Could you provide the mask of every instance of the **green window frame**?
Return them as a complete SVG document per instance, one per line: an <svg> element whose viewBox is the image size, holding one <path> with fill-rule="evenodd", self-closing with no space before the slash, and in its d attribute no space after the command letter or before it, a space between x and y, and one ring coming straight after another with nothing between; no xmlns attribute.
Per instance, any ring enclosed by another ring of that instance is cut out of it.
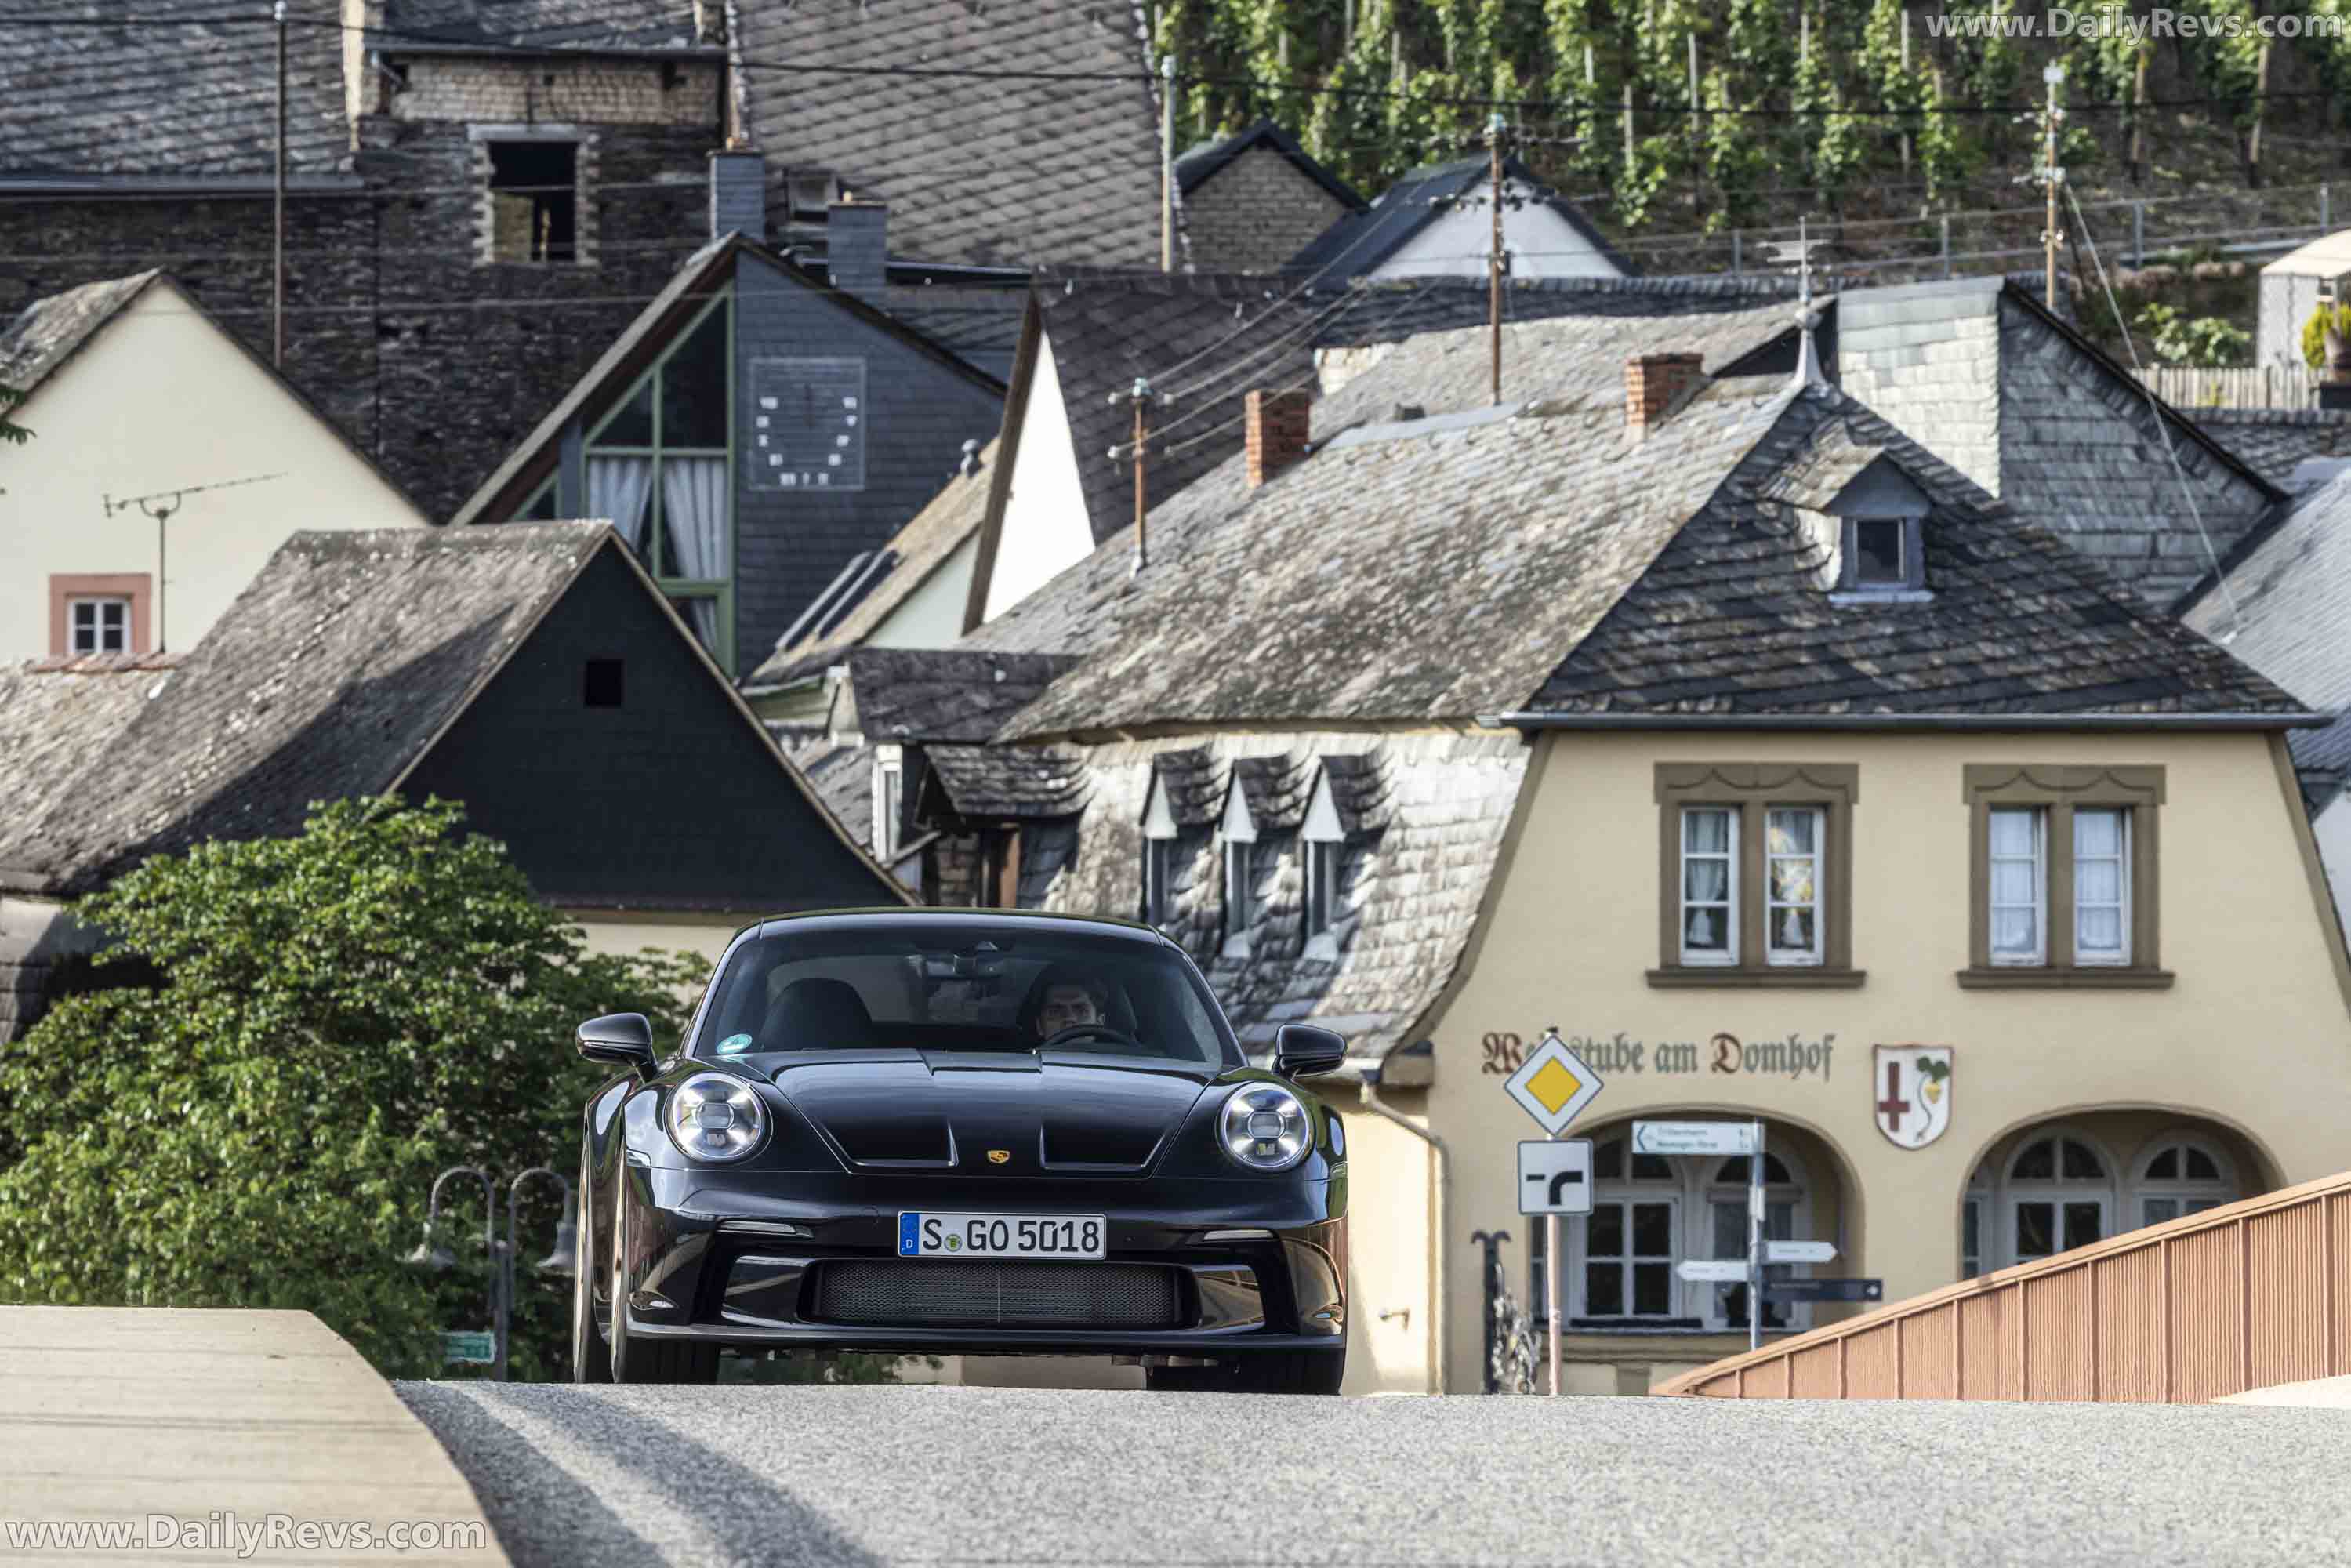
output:
<svg viewBox="0 0 2351 1568"><path fill-rule="evenodd" d="M715 612L709 652L731 679L736 672L736 574L739 568L739 528L736 453L735 319L731 287L698 312L586 434L583 460L602 456L636 456L651 460L644 531L636 550L641 561L692 632L700 632L689 606L695 601L712 601ZM672 553L663 466L669 461L686 457L721 460L726 479L726 572L719 577L681 575ZM723 319L726 443L723 446L670 445L664 439L667 411L664 372L715 315ZM651 411L648 442L603 442L603 434L632 410L643 394Z"/></svg>

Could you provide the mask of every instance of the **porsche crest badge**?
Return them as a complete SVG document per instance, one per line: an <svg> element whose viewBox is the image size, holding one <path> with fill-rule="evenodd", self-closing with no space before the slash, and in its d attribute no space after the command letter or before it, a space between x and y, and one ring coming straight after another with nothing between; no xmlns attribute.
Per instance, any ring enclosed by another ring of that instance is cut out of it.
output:
<svg viewBox="0 0 2351 1568"><path fill-rule="evenodd" d="M1011 1152L1008 1149L991 1149L986 1152L988 1162L994 1165L1004 1165L1008 1163L1011 1157Z"/></svg>

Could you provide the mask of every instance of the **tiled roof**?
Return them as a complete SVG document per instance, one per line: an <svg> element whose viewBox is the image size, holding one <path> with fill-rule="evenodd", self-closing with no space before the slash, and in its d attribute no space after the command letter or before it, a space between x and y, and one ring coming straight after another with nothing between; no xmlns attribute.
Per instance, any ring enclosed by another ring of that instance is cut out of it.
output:
<svg viewBox="0 0 2351 1568"><path fill-rule="evenodd" d="M28 836L53 810L82 800L112 772L116 747L123 732L173 675L183 655L147 656L103 655L69 660L54 659L0 665L0 885L9 884L5 873L26 856Z"/></svg>
<svg viewBox="0 0 2351 1568"><path fill-rule="evenodd" d="M979 528L992 481L998 444L992 441L979 454L976 472L953 476L939 494L883 548L892 560L887 571L821 635L778 646L744 683L748 687L782 685L819 674L859 646Z"/></svg>
<svg viewBox="0 0 2351 1568"><path fill-rule="evenodd" d="M1236 461L1154 515L1154 561L1140 586L1120 591L1125 552L1115 541L974 637L975 644L1092 652L1003 733L1033 738L1159 725L1440 720L1527 708L1773 713L2300 711L2295 700L2209 644L2127 599L2092 566L1831 387L1792 392L1785 376L1716 382L1637 442L1625 433L1620 357L1595 354L1583 328L1546 322L1516 329L1518 379L1540 399L1520 408L1345 429L1364 412L1482 382L1479 333L1429 334L1403 346L1323 405L1332 426L1311 457L1250 491ZM1833 604L1815 580L1822 553L1792 506L1767 494L1784 469L1846 465L1859 448L1878 448L1935 502L1927 525L1928 604ZM1680 346L1651 327L1654 347Z"/></svg>
<svg viewBox="0 0 2351 1568"><path fill-rule="evenodd" d="M1153 759L1154 776L1165 789L1171 816L1179 828L1201 827L1217 821L1229 773L1228 767L1209 747L1196 747L1161 750Z"/></svg>
<svg viewBox="0 0 2351 1568"><path fill-rule="evenodd" d="M1489 157L1480 156L1419 169L1405 175L1364 210L1340 219L1290 262L1290 271L1321 276L1335 282L1372 272L1457 201L1489 185L1492 174ZM1625 277L1639 270L1615 249L1571 201L1552 193L1541 201ZM1505 177L1522 185L1543 188L1532 171L1513 157L1504 158Z"/></svg>
<svg viewBox="0 0 2351 1568"><path fill-rule="evenodd" d="M1313 776L1302 760L1287 755L1251 756L1236 760L1232 768L1232 787L1239 789L1253 825L1260 831L1286 831L1295 828L1305 813Z"/></svg>
<svg viewBox="0 0 2351 1568"><path fill-rule="evenodd" d="M965 0L768 0L742 6L735 55L746 69L751 131L776 171L827 171L860 197L890 203L892 253L921 261L1014 264L1040 261L1130 267L1158 265L1161 241L1158 108L1146 58L1144 7L1134 0L1032 0L984 5ZM1040 74L1052 79L921 75L923 68Z"/></svg>
<svg viewBox="0 0 2351 1568"><path fill-rule="evenodd" d="M0 330L0 384L26 394L110 319L129 305L161 274L152 269L127 277L94 282L31 302Z"/></svg>
<svg viewBox="0 0 2351 1568"><path fill-rule="evenodd" d="M2231 450L2273 485L2291 491L2296 468L2306 460L2351 458L2351 410L2188 408L2181 411L2210 436Z"/></svg>
<svg viewBox="0 0 2351 1568"><path fill-rule="evenodd" d="M0 875L18 885L79 892L132 857L179 850L205 838L244 839L298 831L310 801L380 792L391 786L510 652L594 550L612 540L610 529L556 523L478 529L408 528L295 534L169 678L167 697L141 707L105 751L102 775L0 840Z"/></svg>
<svg viewBox="0 0 2351 1568"><path fill-rule="evenodd" d="M438 44L516 50L680 50L720 47L720 41L698 35L694 0L389 0L377 40L392 54Z"/></svg>
<svg viewBox="0 0 2351 1568"><path fill-rule="evenodd" d="M1075 661L1068 656L959 649L857 648L845 655L857 728L872 742L980 742L988 739L1005 720L1022 708Z"/></svg>
<svg viewBox="0 0 2351 1568"><path fill-rule="evenodd" d="M92 26L0 26L0 180L48 176L166 175L179 177L271 176L276 149L276 35L267 4L232 7L209 0L57 0L33 7L45 16L89 18ZM300 175L341 171L348 165L350 131L345 110L340 0L288 0L288 170Z"/></svg>
<svg viewBox="0 0 2351 1568"><path fill-rule="evenodd" d="M1481 280L1435 278L1300 289L1261 277L1199 274L1120 278L1047 275L1036 287L1097 544L1132 521L1132 469L1106 455L1131 437L1131 413L1110 400L1141 376L1178 400L1159 417L1147 477L1154 511L1243 447L1243 403L1249 390L1318 386L1317 353L1392 343L1418 333L1484 323L1489 312L1488 286ZM1515 285L1505 295L1510 321L1568 320L1592 350L1592 376L1614 377L1617 345L1670 335L1674 346L1705 350L1709 371L1789 328L1788 285L1777 279L1550 280ZM1474 366L1447 380L1485 385L1482 350ZM1506 357L1505 395L1525 395ZM1562 370L1548 365L1542 374L1556 381ZM1448 390L1431 385L1432 400Z"/></svg>
<svg viewBox="0 0 2351 1568"><path fill-rule="evenodd" d="M1082 756L1071 747L1003 747L977 745L935 745L925 747L925 756L953 809L966 818L1059 819L1075 816L1085 809L1090 783Z"/></svg>
<svg viewBox="0 0 2351 1568"><path fill-rule="evenodd" d="M786 746L787 754L809 782L814 794L853 841L870 851L874 847L872 798L873 746L852 745L826 736Z"/></svg>
<svg viewBox="0 0 2351 1568"><path fill-rule="evenodd" d="M2273 527L2229 566L2226 591L2209 589L2183 617L2188 625L2210 637L2226 638L2229 652L2325 712L2351 710L2351 476L2345 476L2299 497ZM2291 743L2299 766L2340 772L2351 768L2351 722L2340 721L2326 729L2294 735Z"/></svg>
<svg viewBox="0 0 2351 1568"><path fill-rule="evenodd" d="M1180 191L1188 196L1242 154L1260 148L1270 149L1287 159L1305 175L1347 207L1360 211L1368 204L1356 191L1310 153L1288 132L1270 120L1261 120L1245 130L1197 144L1176 158L1174 166Z"/></svg>

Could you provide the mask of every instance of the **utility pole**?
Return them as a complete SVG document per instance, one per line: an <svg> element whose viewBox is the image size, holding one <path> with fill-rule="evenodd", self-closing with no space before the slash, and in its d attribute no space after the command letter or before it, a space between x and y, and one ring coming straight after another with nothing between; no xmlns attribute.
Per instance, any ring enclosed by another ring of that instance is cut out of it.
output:
<svg viewBox="0 0 2351 1568"><path fill-rule="evenodd" d="M1491 207L1491 252L1489 257L1489 329L1491 402L1498 407L1501 402L1501 389L1503 276L1505 265L1503 202L1504 198L1502 148L1505 122L1500 112L1491 113L1486 133L1489 151L1489 177Z"/></svg>
<svg viewBox="0 0 2351 1568"><path fill-rule="evenodd" d="M1126 393L1112 393L1109 401L1114 405L1123 398L1131 402L1133 422L1131 455L1134 476L1134 522L1136 549L1130 571L1139 574L1148 564L1146 538L1148 410L1155 395L1147 381L1138 375Z"/></svg>
<svg viewBox="0 0 2351 1568"><path fill-rule="evenodd" d="M2044 113L2044 162L2043 181L2045 188L2044 255L2044 304L2053 313L2057 310L2057 253L2063 237L2059 226L2059 186L2064 173L2058 163L2058 130L2064 113L2057 99L2065 77L2064 66L2053 62L2045 68L2046 106Z"/></svg>
<svg viewBox="0 0 2351 1568"><path fill-rule="evenodd" d="M1175 230L1176 189L1174 170L1175 148L1176 57L1172 51L1163 57L1161 68L1163 106L1162 141L1162 185L1161 203L1162 232L1161 264L1163 274L1175 271L1176 246Z"/></svg>
<svg viewBox="0 0 2351 1568"><path fill-rule="evenodd" d="M273 307L274 364L282 369L285 355L287 139L287 22L286 0L276 0L274 10L277 55L276 145L274 184L274 266Z"/></svg>

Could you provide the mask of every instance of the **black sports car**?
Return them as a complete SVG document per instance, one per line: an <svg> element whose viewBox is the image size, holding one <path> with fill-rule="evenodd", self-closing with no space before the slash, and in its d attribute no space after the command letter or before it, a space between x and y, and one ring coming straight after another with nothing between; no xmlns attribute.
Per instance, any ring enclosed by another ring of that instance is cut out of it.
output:
<svg viewBox="0 0 2351 1568"><path fill-rule="evenodd" d="M1279 1031L1274 1071L1250 1068L1201 975L1179 947L1146 925L1008 912L893 911L770 919L734 936L675 1054L659 1059L642 1015L598 1018L577 1031L582 1054L628 1070L596 1092L586 1111L580 1178L584 1246L574 1301L574 1376L580 1381L711 1382L723 1348L930 1353L1106 1354L1140 1359L1150 1386L1336 1393L1344 1364L1346 1263L1344 1138L1339 1115L1292 1080L1338 1069L1344 1043L1332 1031L1294 1024Z"/></svg>

